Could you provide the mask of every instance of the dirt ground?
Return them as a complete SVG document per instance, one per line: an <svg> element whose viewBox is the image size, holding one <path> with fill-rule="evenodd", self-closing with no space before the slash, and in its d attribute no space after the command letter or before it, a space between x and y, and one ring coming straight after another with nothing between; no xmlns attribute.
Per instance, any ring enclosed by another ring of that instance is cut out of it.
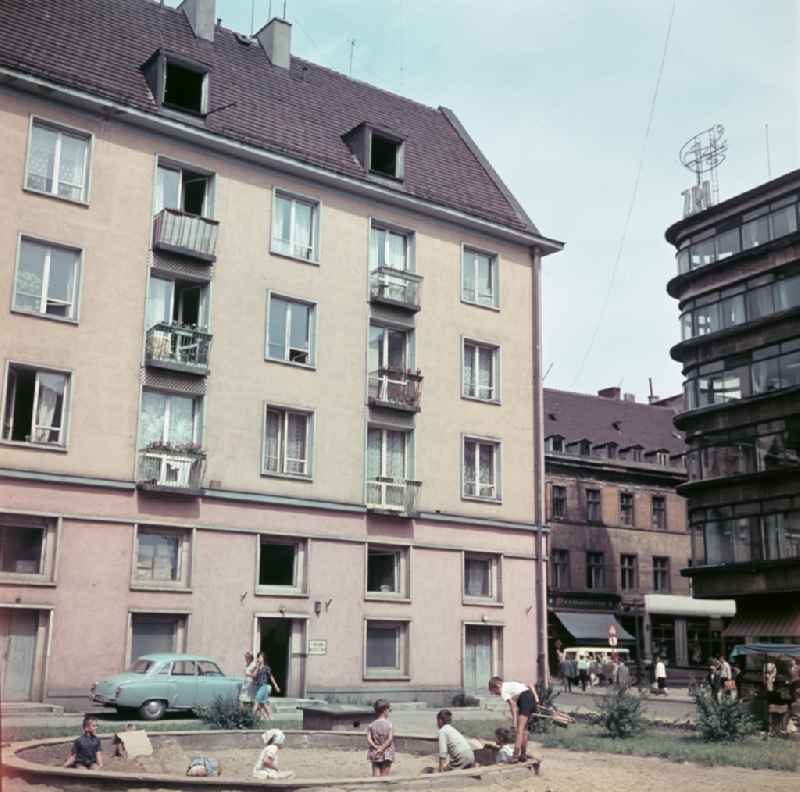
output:
<svg viewBox="0 0 800 792"><path fill-rule="evenodd" d="M733 767L706 768L686 763L680 764L653 758L631 757L598 753L583 753L554 749L539 749L533 752L542 759L542 775L524 783L468 787L477 791L498 792L502 789L512 792L647 792L664 792L664 788L679 789L702 789L706 792L797 792L800 788L800 774L769 771L756 771ZM344 751L309 751L288 749L281 752L281 768L295 770L298 778L360 776L368 775L370 771L364 752ZM141 759L126 764L132 769L150 772L176 769L183 774L188 763L180 748L176 745L159 758ZM224 775L248 778L257 754L253 751L221 751L214 755L220 760ZM431 758L400 756L396 768L396 775L414 775L424 766L434 763ZM4 781L3 792L59 792L56 788L29 784L16 780ZM121 769L126 765L114 759L113 769ZM328 792L336 792L335 781Z"/></svg>

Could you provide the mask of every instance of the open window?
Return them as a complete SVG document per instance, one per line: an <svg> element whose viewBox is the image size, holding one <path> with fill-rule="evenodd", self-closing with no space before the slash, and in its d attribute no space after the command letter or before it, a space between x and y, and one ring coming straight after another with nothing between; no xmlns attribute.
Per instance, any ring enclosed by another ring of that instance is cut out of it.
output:
<svg viewBox="0 0 800 792"><path fill-rule="evenodd" d="M369 169L374 173L397 179L402 179L402 164L403 144L401 140L372 130L371 135L370 156Z"/></svg>
<svg viewBox="0 0 800 792"><path fill-rule="evenodd" d="M63 372L41 369L21 364L11 363L8 368L5 389L5 403L3 415L3 439L7 441L61 447L66 446L66 428L68 408L70 374Z"/></svg>
<svg viewBox="0 0 800 792"><path fill-rule="evenodd" d="M262 535L258 537L258 576L256 590L256 594L304 594L306 587L307 545L305 540L286 539Z"/></svg>
<svg viewBox="0 0 800 792"><path fill-rule="evenodd" d="M396 547L383 545L369 544L367 548L367 569L366 592L368 599L407 599L409 595L409 549L404 547Z"/></svg>
<svg viewBox="0 0 800 792"><path fill-rule="evenodd" d="M305 366L315 366L315 334L316 308L315 304L304 301L292 299L270 293L268 298L267 341L267 359L280 361Z"/></svg>
<svg viewBox="0 0 800 792"><path fill-rule="evenodd" d="M77 318L77 296L81 255L78 250L43 243L23 237L20 241L15 281L13 306L14 310L52 318L73 319Z"/></svg>
<svg viewBox="0 0 800 792"><path fill-rule="evenodd" d="M175 54L158 49L141 68L143 72L156 102L161 106L184 113L201 116L208 111L208 68L201 64L190 61Z"/></svg>
<svg viewBox="0 0 800 792"><path fill-rule="evenodd" d="M165 208L178 210L189 214L208 218L213 216L213 175L160 161L157 170L155 214Z"/></svg>
<svg viewBox="0 0 800 792"><path fill-rule="evenodd" d="M56 542L57 536L57 519L32 515L0 514L0 580L18 582L22 585L26 582L50 582L54 580Z"/></svg>

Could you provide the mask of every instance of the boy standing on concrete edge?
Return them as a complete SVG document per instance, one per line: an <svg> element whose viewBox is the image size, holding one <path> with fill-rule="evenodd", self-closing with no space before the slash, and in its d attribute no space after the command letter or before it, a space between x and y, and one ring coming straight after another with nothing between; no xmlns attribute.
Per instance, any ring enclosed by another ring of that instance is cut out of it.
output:
<svg viewBox="0 0 800 792"><path fill-rule="evenodd" d="M490 678L488 686L490 693L499 696L508 703L513 724L515 728L515 746L512 761L518 761L522 762L527 760L528 724L529 718L536 710L539 702L538 696L532 686L517 682L505 682L498 676Z"/></svg>

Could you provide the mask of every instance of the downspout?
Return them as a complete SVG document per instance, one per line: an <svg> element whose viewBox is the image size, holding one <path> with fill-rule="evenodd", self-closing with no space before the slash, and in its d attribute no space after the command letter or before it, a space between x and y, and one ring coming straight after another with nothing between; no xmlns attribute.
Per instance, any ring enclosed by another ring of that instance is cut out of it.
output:
<svg viewBox="0 0 800 792"><path fill-rule="evenodd" d="M535 247L532 251L532 291L531 295L533 398L532 402L533 452L533 518L536 526L535 543L534 607L536 620L537 650L536 680L549 686L549 674L547 644L547 616L546 591L548 550L544 514L545 471L544 462L542 368L541 251Z"/></svg>

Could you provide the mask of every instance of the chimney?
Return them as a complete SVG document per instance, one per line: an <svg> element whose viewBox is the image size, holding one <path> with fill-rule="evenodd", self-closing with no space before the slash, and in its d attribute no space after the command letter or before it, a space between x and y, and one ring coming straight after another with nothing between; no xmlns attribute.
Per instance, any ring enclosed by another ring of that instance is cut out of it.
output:
<svg viewBox="0 0 800 792"><path fill-rule="evenodd" d="M216 0L184 0L178 8L183 11L187 18L195 36L210 41L214 42L214 37L216 14Z"/></svg>
<svg viewBox="0 0 800 792"><path fill-rule="evenodd" d="M636 402L636 397L634 393L625 393L624 396L624 401L634 403Z"/></svg>
<svg viewBox="0 0 800 792"><path fill-rule="evenodd" d="M609 387L597 391L597 395L604 398L612 399L617 400L621 400L622 396L622 392L620 387Z"/></svg>
<svg viewBox="0 0 800 792"><path fill-rule="evenodd" d="M256 37L263 48L272 65L288 70L290 66L291 56L291 24L285 20L275 17L260 30L256 33Z"/></svg>

